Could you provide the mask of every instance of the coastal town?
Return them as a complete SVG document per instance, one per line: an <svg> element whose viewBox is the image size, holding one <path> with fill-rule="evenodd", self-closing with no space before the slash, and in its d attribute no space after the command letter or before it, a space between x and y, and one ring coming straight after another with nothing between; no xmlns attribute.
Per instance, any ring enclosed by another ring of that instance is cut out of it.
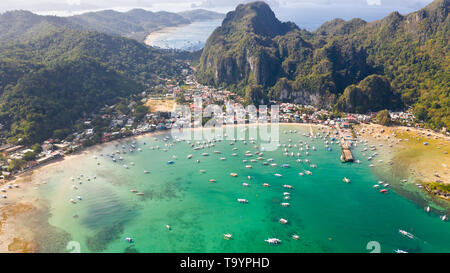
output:
<svg viewBox="0 0 450 273"><path fill-rule="evenodd" d="M112 105L107 105L89 117L79 122L72 131L60 138L51 138L31 146L20 143L20 139L15 143L7 143L6 139L0 140L0 184L8 183L18 175L25 173L70 154L80 152L85 148L93 145L148 133L170 129L177 119L170 114L177 103L189 106L192 112L194 108L194 98L202 98L203 107L213 104L223 105L230 101L245 104L244 99L237 94L228 90L215 88L198 84L189 70L184 69L185 80L180 84L171 79L162 79L166 82L156 87L159 91L158 95L143 92L131 99ZM295 123L320 124L339 130L342 143L349 143L348 147L343 145L343 156L347 154L351 155L351 141L356 139L358 134L354 129L354 125L377 123L377 113L359 114L340 113L311 106L283 102L271 101L272 105L278 105L280 123ZM395 112L389 111L390 124L414 128L422 131L429 136L433 133L439 133L443 136L448 136L449 132L443 127L441 132L435 132L423 128L424 124L416 120L411 111L403 112ZM353 156L347 156L351 159L343 161L353 161ZM155 112L154 105L158 106ZM268 117L270 123L270 112ZM447 198L448 193L444 193Z"/></svg>

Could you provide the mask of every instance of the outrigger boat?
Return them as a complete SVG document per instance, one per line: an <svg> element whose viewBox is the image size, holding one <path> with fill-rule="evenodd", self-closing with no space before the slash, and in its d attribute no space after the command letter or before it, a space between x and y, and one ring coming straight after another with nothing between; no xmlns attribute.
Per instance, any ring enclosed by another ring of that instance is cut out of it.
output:
<svg viewBox="0 0 450 273"><path fill-rule="evenodd" d="M283 224L287 224L288 222L289 221L283 218L280 218L279 221L279 223Z"/></svg>
<svg viewBox="0 0 450 273"><path fill-rule="evenodd" d="M269 238L264 241L268 243L271 245L277 245L282 242L280 241L282 240L275 238Z"/></svg>
<svg viewBox="0 0 450 273"><path fill-rule="evenodd" d="M293 186L289 185L283 185L283 187L289 189L293 189Z"/></svg>
<svg viewBox="0 0 450 273"><path fill-rule="evenodd" d="M267 183L265 183L264 182L263 187L269 187L271 186Z"/></svg>
<svg viewBox="0 0 450 273"><path fill-rule="evenodd" d="M394 252L397 253L409 253L405 251L400 249L395 249Z"/></svg>
<svg viewBox="0 0 450 273"><path fill-rule="evenodd" d="M399 233L402 235L411 239L414 239L415 238L414 235L406 231L399 229Z"/></svg>
<svg viewBox="0 0 450 273"><path fill-rule="evenodd" d="M235 177L239 176L236 174L238 173L230 173L230 176Z"/></svg>
<svg viewBox="0 0 450 273"><path fill-rule="evenodd" d="M240 203L248 203L248 200L246 199L239 199L238 197L237 201Z"/></svg>
<svg viewBox="0 0 450 273"><path fill-rule="evenodd" d="M350 183L350 179L349 179L345 177L344 176L343 181L346 183Z"/></svg>
<svg viewBox="0 0 450 273"><path fill-rule="evenodd" d="M224 234L224 239L228 240L232 239L232 234L228 233L226 234Z"/></svg>
<svg viewBox="0 0 450 273"><path fill-rule="evenodd" d="M281 206L286 207L290 206L290 203L281 203Z"/></svg>

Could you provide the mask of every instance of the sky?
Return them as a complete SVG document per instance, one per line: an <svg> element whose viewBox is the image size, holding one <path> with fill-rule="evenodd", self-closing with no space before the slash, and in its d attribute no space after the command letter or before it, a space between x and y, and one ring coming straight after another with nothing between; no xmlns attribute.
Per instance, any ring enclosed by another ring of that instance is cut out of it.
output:
<svg viewBox="0 0 450 273"><path fill-rule="evenodd" d="M405 14L415 11L429 4L433 0L265 0L275 12L278 18L283 21L292 21L301 27L309 29L316 28L326 21L336 18L340 18L348 20L352 18L358 17L368 21L380 19L392 12L395 11ZM202 8L225 13L234 9L240 3L251 2L251 0L0 0L0 12L19 9L29 10L44 15L53 15L66 16L78 14L89 11L93 11L105 9L112 9L120 11L126 11L133 8L143 8L148 10L157 11L163 10L175 12L198 8Z"/></svg>

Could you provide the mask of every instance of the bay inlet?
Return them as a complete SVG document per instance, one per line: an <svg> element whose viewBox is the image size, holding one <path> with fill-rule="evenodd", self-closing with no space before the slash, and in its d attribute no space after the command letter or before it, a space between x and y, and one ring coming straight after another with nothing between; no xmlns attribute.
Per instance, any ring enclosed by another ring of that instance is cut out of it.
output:
<svg viewBox="0 0 450 273"><path fill-rule="evenodd" d="M339 158L341 151L338 143L324 138L326 130L314 127L315 138L310 137L309 126L283 124L280 128L280 147L274 151L261 151L259 142L251 140L247 133L246 140L207 140L199 142L176 141L168 134L151 135L98 146L86 153L61 162L33 175L28 182L34 185L22 193L21 202L39 206L38 214L29 215L16 225L33 231L37 251L67 252L65 247L69 241L79 242L81 252L187 252L191 253L218 252L271 252L292 253L315 252L371 252L367 247L370 241L379 243L382 252L391 253L398 249L410 252L449 252L450 232L447 223L438 218L445 210L424 211L423 207L397 193L395 189L401 178L393 177L383 182L391 184L386 195L374 187L380 179L366 161L355 163L342 163ZM363 144L353 149L355 158L363 159ZM282 243L272 246L263 240L278 238ZM32 225L37 218L48 219L48 224ZM415 235L414 239L401 236L400 229ZM224 240L224 234L232 234L232 239ZM247 199L248 203L239 203L237 199ZM352 182L343 183L344 177Z"/></svg>

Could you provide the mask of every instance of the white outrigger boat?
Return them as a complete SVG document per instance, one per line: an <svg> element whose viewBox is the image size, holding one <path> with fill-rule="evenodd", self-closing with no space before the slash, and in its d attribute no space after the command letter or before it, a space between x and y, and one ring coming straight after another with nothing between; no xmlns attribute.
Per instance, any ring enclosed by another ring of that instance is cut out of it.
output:
<svg viewBox="0 0 450 273"><path fill-rule="evenodd" d="M190 154L187 156L187 159L191 159L193 156L194 155Z"/></svg>
<svg viewBox="0 0 450 273"><path fill-rule="evenodd" d="M290 205L290 203L281 203L281 206L285 207L289 207Z"/></svg>
<svg viewBox="0 0 450 273"><path fill-rule="evenodd" d="M293 189L293 186L289 185L283 185L283 187L289 189Z"/></svg>
<svg viewBox="0 0 450 273"><path fill-rule="evenodd" d="M411 239L414 239L415 238L414 235L406 231L399 229L399 233L402 235Z"/></svg>
<svg viewBox="0 0 450 273"><path fill-rule="evenodd" d="M244 183L241 184L245 187L249 187L249 184L244 182Z"/></svg>
<svg viewBox="0 0 450 273"><path fill-rule="evenodd" d="M279 223L283 224L287 224L288 222L289 221L283 218L280 218L279 221Z"/></svg>
<svg viewBox="0 0 450 273"><path fill-rule="evenodd" d="M443 215L440 217L442 221L447 221L448 219L447 215Z"/></svg>
<svg viewBox="0 0 450 273"><path fill-rule="evenodd" d="M343 182L348 183L350 183L350 179L349 179L345 177L343 178Z"/></svg>
<svg viewBox="0 0 450 273"><path fill-rule="evenodd" d="M269 187L271 186L267 183L265 183L264 182L263 187Z"/></svg>
<svg viewBox="0 0 450 273"><path fill-rule="evenodd" d="M282 177L282 175L278 173L275 173L277 174L273 174L278 177Z"/></svg>
<svg viewBox="0 0 450 273"><path fill-rule="evenodd" d="M400 249L395 249L394 252L397 253L409 253L405 251Z"/></svg>
<svg viewBox="0 0 450 273"><path fill-rule="evenodd" d="M281 240L277 238L269 238L265 240L263 240L271 245L277 245L282 242L281 241Z"/></svg>
<svg viewBox="0 0 450 273"><path fill-rule="evenodd" d="M246 199L239 199L238 197L237 201L240 203L248 203L248 200Z"/></svg>
<svg viewBox="0 0 450 273"><path fill-rule="evenodd" d="M299 235L294 234L291 236L293 238L291 239L298 240L300 239Z"/></svg>
<svg viewBox="0 0 450 273"><path fill-rule="evenodd" d="M232 239L232 234L228 233L226 234L224 234L224 239L228 240Z"/></svg>

